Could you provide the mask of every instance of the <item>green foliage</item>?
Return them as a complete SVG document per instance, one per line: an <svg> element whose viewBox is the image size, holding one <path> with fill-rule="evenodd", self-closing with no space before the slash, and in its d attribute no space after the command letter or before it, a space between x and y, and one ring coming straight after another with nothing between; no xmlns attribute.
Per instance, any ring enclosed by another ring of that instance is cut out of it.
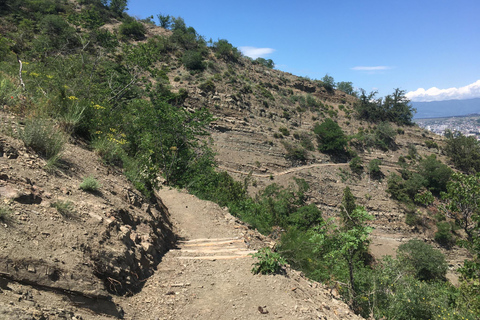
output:
<svg viewBox="0 0 480 320"><path fill-rule="evenodd" d="M347 141L346 137L344 133L338 124L333 119L327 118L322 124L318 124L314 127L314 131L317 136L317 139L319 143L319 150L326 153L335 154L343 154L347 145Z"/></svg>
<svg viewBox="0 0 480 320"><path fill-rule="evenodd" d="M433 203L435 198L434 197L432 193L428 190L424 190L423 192L420 192L415 195L414 198L415 203L417 203L424 206L428 206L432 204Z"/></svg>
<svg viewBox="0 0 480 320"><path fill-rule="evenodd" d="M327 74L321 79L323 86L329 93L333 93L336 86L335 82L333 77Z"/></svg>
<svg viewBox="0 0 480 320"><path fill-rule="evenodd" d="M89 177L85 177L82 182L79 186L80 189L84 191L91 192L96 192L101 188L101 184L92 176L87 176Z"/></svg>
<svg viewBox="0 0 480 320"><path fill-rule="evenodd" d="M422 195L417 195L424 187L431 193L438 194L447 188L447 184L453 172L445 165L436 159L435 155L431 155L419 161L418 167L417 165L414 171L410 171L403 168L401 177L393 173L389 176L387 192L389 192L393 198L402 202L410 203L413 201L427 205L434 199L427 193L423 193Z"/></svg>
<svg viewBox="0 0 480 320"><path fill-rule="evenodd" d="M217 57L226 60L226 61L237 62L241 56L241 52L235 47L226 40L225 39L221 39L216 42L214 42L213 47L214 50Z"/></svg>
<svg viewBox="0 0 480 320"><path fill-rule="evenodd" d="M359 119L361 119L373 122L380 122L389 121L394 122L399 125L412 125L413 114L417 111L411 107L410 102L405 95L405 91L397 88L392 95L388 95L383 99L375 99L377 92L372 92L368 95L362 88L360 91L360 97L355 106Z"/></svg>
<svg viewBox="0 0 480 320"><path fill-rule="evenodd" d="M390 193L391 197L402 202L411 203L415 196L421 188L425 186L425 180L420 174L413 172L405 172L405 179L395 173L391 173L388 179L387 186L387 192Z"/></svg>
<svg viewBox="0 0 480 320"><path fill-rule="evenodd" d="M272 59L265 59L260 57L254 60L253 61L254 64L258 64L264 66L268 68L273 69L275 65Z"/></svg>
<svg viewBox="0 0 480 320"><path fill-rule="evenodd" d="M202 199L206 199L217 203L221 206L229 206L236 203L248 200L246 186L240 182L236 181L226 172L216 173L210 165L210 168L206 168L204 172L198 172L188 186L189 191L193 193Z"/></svg>
<svg viewBox="0 0 480 320"><path fill-rule="evenodd" d="M308 133L304 132L303 132L298 135L298 139L300 140L300 145L304 148L309 151L313 151L314 149L314 145L312 141L311 137Z"/></svg>
<svg viewBox="0 0 480 320"><path fill-rule="evenodd" d="M356 96L356 93L353 87L353 83L351 82L338 82L337 85L337 90L339 90L349 95Z"/></svg>
<svg viewBox="0 0 480 320"><path fill-rule="evenodd" d="M201 71L205 69L205 65L203 61L203 57L201 53L201 52L194 50L186 50L182 58L182 61L186 68L190 70L196 70Z"/></svg>
<svg viewBox="0 0 480 320"><path fill-rule="evenodd" d="M437 226L437 230L434 236L435 241L441 245L447 248L451 248L455 243L455 241L454 237L452 233L452 225L448 222L439 222L435 225Z"/></svg>
<svg viewBox="0 0 480 320"><path fill-rule="evenodd" d="M456 168L466 173L473 173L480 172L480 144L475 137L471 136L467 137L459 132L453 132L448 131L444 134L447 138L446 145L444 149L445 153L451 160Z"/></svg>
<svg viewBox="0 0 480 320"><path fill-rule="evenodd" d="M172 17L169 15L158 14L157 17L159 21L159 25L163 28L168 29L170 29L172 22Z"/></svg>
<svg viewBox="0 0 480 320"><path fill-rule="evenodd" d="M451 211L458 225L462 226L462 227L468 236L469 240L474 240L473 237L477 237L478 222L480 213L480 173L473 175L465 175L461 173L453 173L451 179L447 185L447 191L442 194L442 198L447 201L446 208Z"/></svg>
<svg viewBox="0 0 480 320"><path fill-rule="evenodd" d="M281 271L282 267L287 262L277 253L272 251L269 247L260 249L257 253L251 255L255 258L257 258L257 260L254 264L252 271L253 274L258 274L260 273L264 275L271 274L279 273Z"/></svg>
<svg viewBox="0 0 480 320"><path fill-rule="evenodd" d="M434 149L433 148L438 150L439 148L438 144L435 142L430 140L426 140L425 142L425 146L430 149Z"/></svg>
<svg viewBox="0 0 480 320"><path fill-rule="evenodd" d="M360 157L356 156L350 160L349 165L353 173L357 174L361 174L363 171L363 162Z"/></svg>
<svg viewBox="0 0 480 320"><path fill-rule="evenodd" d="M373 159L369 162L368 166L368 170L372 178L376 179L380 179L384 176L380 168L381 163L382 163L380 159Z"/></svg>
<svg viewBox="0 0 480 320"><path fill-rule="evenodd" d="M119 30L120 35L126 39L141 40L143 40L145 37L146 30L143 24L134 19L126 19L128 20L124 22L120 25Z"/></svg>
<svg viewBox="0 0 480 320"><path fill-rule="evenodd" d="M307 160L307 151L301 146L295 145L297 144L292 144L286 141L282 141L283 146L285 147L286 153L286 159L287 159L293 162L299 161L303 163Z"/></svg>
<svg viewBox="0 0 480 320"><path fill-rule="evenodd" d="M11 218L11 209L4 205L1 205L0 208L0 221L4 223L6 223L10 222Z"/></svg>
<svg viewBox="0 0 480 320"><path fill-rule="evenodd" d="M127 7L127 0L111 0L107 1L109 2L108 6L111 11L118 16L122 16Z"/></svg>
<svg viewBox="0 0 480 320"><path fill-rule="evenodd" d="M280 133L282 133L282 135L287 136L291 135L290 134L289 130L285 127L280 127L279 130Z"/></svg>
<svg viewBox="0 0 480 320"><path fill-rule="evenodd" d="M289 224L295 227L296 229L305 231L315 226L323 225L324 221L322 217L322 213L315 204L312 204L300 207L294 212L289 216Z"/></svg>
<svg viewBox="0 0 480 320"><path fill-rule="evenodd" d="M207 81L202 83L198 86L199 88L200 89L205 92L215 92L215 85L212 80L207 80Z"/></svg>
<svg viewBox="0 0 480 320"><path fill-rule="evenodd" d="M58 160L66 142L66 138L64 134L56 129L54 125L51 121L44 119L38 118L36 119L28 119L25 124L25 125L19 132L20 139L24 142L25 146L32 149L42 156L54 163Z"/></svg>
<svg viewBox="0 0 480 320"><path fill-rule="evenodd" d="M425 185L428 189L434 193L438 194L443 191L446 191L448 182L453 172L448 166L444 164L437 160L435 155L429 155L420 161L418 166L417 171L426 180Z"/></svg>
<svg viewBox="0 0 480 320"><path fill-rule="evenodd" d="M70 217L74 215L74 206L73 202L69 201L58 200L56 201L51 203L50 206L56 209L58 213L64 217Z"/></svg>
<svg viewBox="0 0 480 320"><path fill-rule="evenodd" d="M375 145L379 148L386 151L386 150L393 149L393 150L396 148L395 139L397 133L396 132L388 122L382 122L377 125L377 126L375 130Z"/></svg>
<svg viewBox="0 0 480 320"><path fill-rule="evenodd" d="M413 274L417 279L426 281L433 280L440 280L444 281L448 267L444 256L440 251L436 250L426 243L419 240L411 240L406 243L399 246L397 253L398 259L406 265L412 268Z"/></svg>

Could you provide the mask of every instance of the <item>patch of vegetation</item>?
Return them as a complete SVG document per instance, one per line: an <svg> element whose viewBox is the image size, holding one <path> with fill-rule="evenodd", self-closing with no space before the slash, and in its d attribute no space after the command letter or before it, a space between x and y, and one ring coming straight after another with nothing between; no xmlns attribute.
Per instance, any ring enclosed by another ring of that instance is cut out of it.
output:
<svg viewBox="0 0 480 320"><path fill-rule="evenodd" d="M285 127L281 127L280 126L279 131L283 136L289 136L290 134L289 130Z"/></svg>
<svg viewBox="0 0 480 320"><path fill-rule="evenodd" d="M360 175L363 171L363 162L360 157L356 156L350 160L349 165L352 172L358 175Z"/></svg>
<svg viewBox="0 0 480 320"><path fill-rule="evenodd" d="M74 210L74 206L73 202L69 201L58 200L54 202L52 202L50 206L56 209L58 213L64 217L71 217L73 216L75 212Z"/></svg>
<svg viewBox="0 0 480 320"><path fill-rule="evenodd" d="M97 181L97 179L92 176L87 176L89 177L85 177L82 182L79 186L80 189L84 191L91 192L96 192L101 188L101 184Z"/></svg>
<svg viewBox="0 0 480 320"><path fill-rule="evenodd" d="M187 69L190 70L199 71L203 71L206 67L203 61L203 58L202 53L196 50L186 50L182 57L182 62Z"/></svg>
<svg viewBox="0 0 480 320"><path fill-rule="evenodd" d="M142 40L145 38L146 29L142 23L137 21L134 19L128 19L128 20L122 23L119 28L119 34L125 38L127 39Z"/></svg>
<svg viewBox="0 0 480 320"><path fill-rule="evenodd" d="M36 119L27 119L23 128L19 132L20 139L24 142L25 146L32 149L52 163L56 163L59 158L66 142L66 138L64 134L56 129L52 121L46 119L38 118Z"/></svg>
<svg viewBox="0 0 480 320"><path fill-rule="evenodd" d="M431 192L438 195L442 192L447 190L447 184L452 174L452 170L437 160L435 155L432 155L420 160L414 171L403 169L400 176L394 173L389 176L387 192L389 192L393 198L402 202L411 203L422 189L425 188Z"/></svg>
<svg viewBox="0 0 480 320"><path fill-rule="evenodd" d="M393 122L399 125L413 125L413 116L416 111L415 109L411 107L410 102L405 95L406 91L396 88L393 94L389 95L382 99L377 99L376 96L377 92L373 92L368 95L362 88L360 91L360 96L358 101L355 106L357 113L359 119L370 121L375 123L388 121Z"/></svg>
<svg viewBox="0 0 480 320"><path fill-rule="evenodd" d="M208 80L208 81L202 83L198 86L199 88L200 89L205 92L215 92L216 88L215 85L212 80Z"/></svg>
<svg viewBox="0 0 480 320"><path fill-rule="evenodd" d="M11 219L11 209L4 205L1 205L0 208L0 221L4 223L8 223Z"/></svg>
<svg viewBox="0 0 480 320"><path fill-rule="evenodd" d="M426 243L419 240L409 240L407 243L400 245L397 252L400 260L413 269L415 278L421 281L439 280L444 281L446 280L445 276L448 268L444 255L440 251L436 250Z"/></svg>
<svg viewBox="0 0 480 320"><path fill-rule="evenodd" d="M459 132L453 132L447 131L445 135L447 138L446 145L444 149L445 153L451 160L456 168L466 173L473 173L480 172L480 144L475 137L471 136L467 137Z"/></svg>
<svg viewBox="0 0 480 320"><path fill-rule="evenodd" d="M301 146L287 142L288 141L282 141L283 146L285 147L286 153L285 158L293 162L297 162L298 161L304 163L307 159L307 151Z"/></svg>
<svg viewBox="0 0 480 320"><path fill-rule="evenodd" d="M340 127L337 122L329 118L328 118L321 124L317 124L314 128L314 133L316 134L319 145L318 148L322 152L333 154L344 154L347 144L347 140L345 135L343 131Z"/></svg>
<svg viewBox="0 0 480 320"><path fill-rule="evenodd" d="M251 255L255 258L257 258L257 260L254 264L252 271L253 274L263 274L263 275L279 273L282 269L286 262L277 252L273 252L270 248L266 247L267 248L262 248L256 253Z"/></svg>

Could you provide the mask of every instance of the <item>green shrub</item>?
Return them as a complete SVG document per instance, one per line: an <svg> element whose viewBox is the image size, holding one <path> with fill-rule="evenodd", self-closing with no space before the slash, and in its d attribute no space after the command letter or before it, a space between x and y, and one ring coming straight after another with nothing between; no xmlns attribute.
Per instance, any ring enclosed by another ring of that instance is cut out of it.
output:
<svg viewBox="0 0 480 320"><path fill-rule="evenodd" d="M383 150L395 149L396 147L395 140L396 132L388 122L382 122L377 125L377 126L374 132L375 136L375 143L377 147Z"/></svg>
<svg viewBox="0 0 480 320"><path fill-rule="evenodd" d="M451 160L454 164L456 168L466 173L473 173L480 172L480 142L473 136L465 136L458 132L453 133L448 131L444 134L447 138L447 142L444 150L446 154Z"/></svg>
<svg viewBox="0 0 480 320"><path fill-rule="evenodd" d="M123 164L123 159L127 158L126 152L122 149L121 145L105 137L101 137L92 141L92 147L107 165L115 165L121 167Z"/></svg>
<svg viewBox="0 0 480 320"><path fill-rule="evenodd" d="M4 223L8 223L10 221L11 217L11 210L7 206L1 205L0 208L0 221Z"/></svg>
<svg viewBox="0 0 480 320"><path fill-rule="evenodd" d="M363 171L363 167L361 158L357 156L355 156L355 157L351 159L349 165L353 173L357 174L361 174Z"/></svg>
<svg viewBox="0 0 480 320"><path fill-rule="evenodd" d="M287 151L285 158L291 161L296 161L305 162L307 159L307 154L306 150L302 147L294 144L289 143L285 141L281 141L286 150Z"/></svg>
<svg viewBox="0 0 480 320"><path fill-rule="evenodd" d="M434 237L436 242L443 246L447 248L451 248L455 243L455 240L452 233L452 227L450 223L448 222L437 222L436 227L437 225L437 232L436 232Z"/></svg>
<svg viewBox="0 0 480 320"><path fill-rule="evenodd" d="M225 39L221 39L219 40L213 44L214 51L216 52L216 56L223 59L227 61L237 62L238 60L241 56L241 52L235 47L226 40Z"/></svg>
<svg viewBox="0 0 480 320"><path fill-rule="evenodd" d="M207 80L207 81L202 83L198 86L199 88L200 89L205 92L215 92L215 89L216 91L215 85L212 80Z"/></svg>
<svg viewBox="0 0 480 320"><path fill-rule="evenodd" d="M281 271L282 267L287 262L277 253L272 251L269 247L260 249L257 253L251 255L255 258L257 258L258 261L254 263L254 267L252 269L252 274L258 274L260 273L264 275L277 273Z"/></svg>
<svg viewBox="0 0 480 320"><path fill-rule="evenodd" d="M419 280L440 280L444 281L448 267L444 255L439 251L433 248L428 244L419 240L411 240L404 244L400 245L397 251L398 259L412 268L415 277Z"/></svg>
<svg viewBox="0 0 480 320"><path fill-rule="evenodd" d="M73 202L69 201L58 200L58 201L51 203L51 205L50 206L56 209L58 213L64 217L70 217L74 215L74 206Z"/></svg>
<svg viewBox="0 0 480 320"><path fill-rule="evenodd" d="M94 192L98 191L101 187L100 183L92 176L88 176L90 177L85 177L79 187L81 190L89 192Z"/></svg>
<svg viewBox="0 0 480 320"><path fill-rule="evenodd" d="M289 130L285 127L281 127L280 126L279 131L283 136L289 136L290 134Z"/></svg>
<svg viewBox="0 0 480 320"><path fill-rule="evenodd" d="M416 194L414 198L414 200L415 202L424 206L428 206L432 204L433 203L435 198L429 190L423 190L425 191Z"/></svg>
<svg viewBox="0 0 480 320"><path fill-rule="evenodd" d="M40 119L28 119L25 124L24 128L19 130L20 139L24 142L25 146L32 149L48 160L54 163L58 160L66 142L66 138L64 134L56 129L51 121L39 118Z"/></svg>
<svg viewBox="0 0 480 320"><path fill-rule="evenodd" d="M121 24L119 28L119 31L120 35L124 37L124 38L138 40L143 40L145 37L146 30L143 24L133 19L129 19Z"/></svg>
<svg viewBox="0 0 480 320"><path fill-rule="evenodd" d="M347 145L347 140L345 135L338 123L328 117L322 124L318 124L314 127L314 131L317 137L319 144L319 150L326 153L338 153L343 154Z"/></svg>
<svg viewBox="0 0 480 320"><path fill-rule="evenodd" d="M381 163L382 163L380 159L373 159L369 162L368 167L368 169L370 174L372 178L377 179L379 179L383 177L383 174L380 168Z"/></svg>
<svg viewBox="0 0 480 320"><path fill-rule="evenodd" d="M270 69L273 69L275 65L272 59L265 59L260 57L252 61L254 62L252 63L262 65Z"/></svg>
<svg viewBox="0 0 480 320"><path fill-rule="evenodd" d="M444 164L437 160L435 155L431 155L420 160L417 171L425 180L425 185L428 189L437 194L447 190L447 184L453 172L448 166Z"/></svg>
<svg viewBox="0 0 480 320"><path fill-rule="evenodd" d="M201 71L205 69L205 65L203 61L203 57L201 53L201 52L193 50L187 50L182 57L182 62L188 70L194 70Z"/></svg>
<svg viewBox="0 0 480 320"><path fill-rule="evenodd" d="M0 73L0 105L5 106L13 106L18 103L18 99L21 94L21 87L15 84L13 79L2 73Z"/></svg>
<svg viewBox="0 0 480 320"><path fill-rule="evenodd" d="M435 142L430 140L426 140L425 142L425 146L430 149L434 148L438 150L439 148L438 144Z"/></svg>

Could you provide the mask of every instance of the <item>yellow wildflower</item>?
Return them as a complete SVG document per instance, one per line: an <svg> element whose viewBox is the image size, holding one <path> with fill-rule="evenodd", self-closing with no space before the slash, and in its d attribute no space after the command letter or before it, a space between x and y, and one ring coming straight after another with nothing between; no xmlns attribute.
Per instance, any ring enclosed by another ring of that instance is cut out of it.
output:
<svg viewBox="0 0 480 320"><path fill-rule="evenodd" d="M78 98L74 96L69 96L68 99L71 100L78 100Z"/></svg>

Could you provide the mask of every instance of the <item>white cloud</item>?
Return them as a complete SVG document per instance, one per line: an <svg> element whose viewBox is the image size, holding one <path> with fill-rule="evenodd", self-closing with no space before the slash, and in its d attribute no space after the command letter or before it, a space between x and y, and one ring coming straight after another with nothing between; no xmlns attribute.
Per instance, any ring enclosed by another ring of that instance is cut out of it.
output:
<svg viewBox="0 0 480 320"><path fill-rule="evenodd" d="M385 66L358 66L351 68L352 70L359 71L379 71L391 69L393 67Z"/></svg>
<svg viewBox="0 0 480 320"><path fill-rule="evenodd" d="M420 88L414 91L408 92L406 95L406 97L415 102L424 102L437 101L459 99L467 99L476 98L480 97L480 80L477 81L464 87L456 88L441 89L434 87L428 89Z"/></svg>
<svg viewBox="0 0 480 320"><path fill-rule="evenodd" d="M259 57L266 58L264 57L274 52L275 50L271 48L259 48L247 46L241 46L243 47L239 47L239 48L244 55L249 57L253 59L255 59Z"/></svg>

